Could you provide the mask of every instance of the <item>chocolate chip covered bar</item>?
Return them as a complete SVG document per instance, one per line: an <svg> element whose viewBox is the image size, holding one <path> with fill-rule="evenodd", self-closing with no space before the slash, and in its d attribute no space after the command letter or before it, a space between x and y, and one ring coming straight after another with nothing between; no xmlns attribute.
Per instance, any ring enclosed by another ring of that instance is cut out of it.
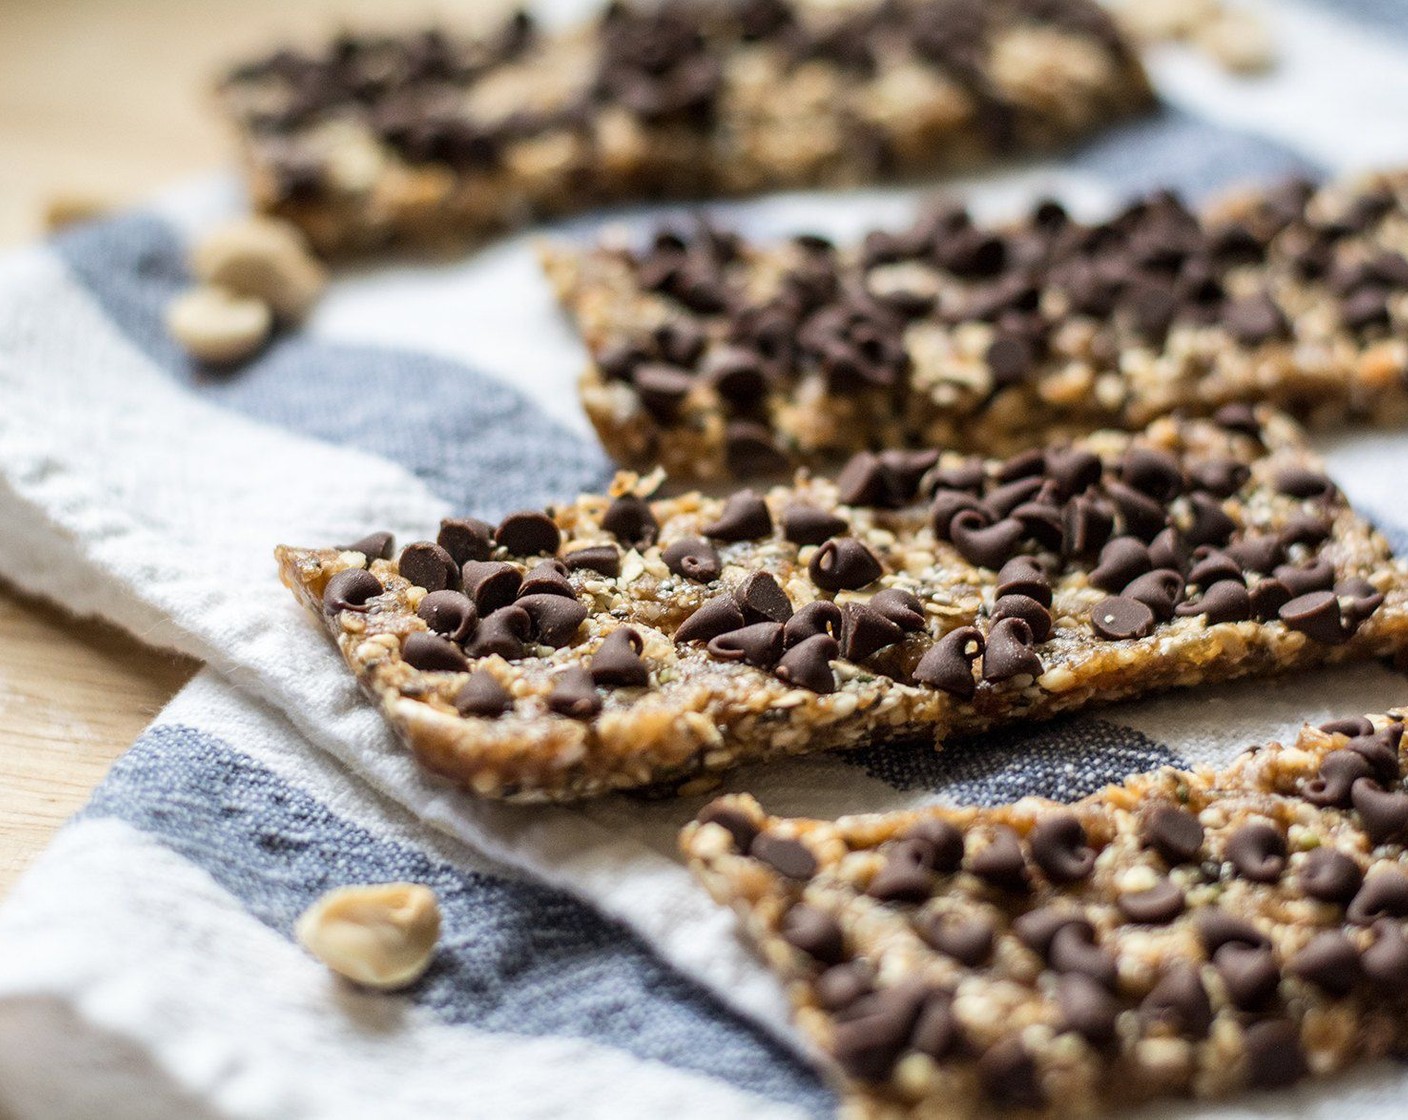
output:
<svg viewBox="0 0 1408 1120"><path fill-rule="evenodd" d="M1303 729L1293 744L1256 748L1221 771L1166 768L1111 786L1069 806L1033 797L997 808L942 808L829 822L769 817L749 795L719 799L682 833L682 849L711 894L737 911L745 929L790 990L798 1026L823 1057L857 1117L1077 1117L1164 1097L1218 1098L1244 1089L1281 1087L1402 1052L1408 1044L1408 798L1404 788L1403 710Z"/></svg>
<svg viewBox="0 0 1408 1120"><path fill-rule="evenodd" d="M374 247L394 242L439 243L472 240L535 217L639 198L719 196L789 186L849 184L980 162L1020 148L1050 147L1148 106L1152 96L1138 56L1095 0L884 0L839 4L823 0L670 0L607 4L597 21L572 31L543 31L523 12L491 35L467 38L436 30L393 38L342 36L316 54L284 50L237 68L220 85L221 100L240 133L255 205L299 223L323 251Z"/></svg>
<svg viewBox="0 0 1408 1120"><path fill-rule="evenodd" d="M807 235L782 244L754 244L713 226L662 233L646 246L610 243L585 253L549 248L544 263L593 358L582 380L583 402L607 450L625 466L659 461L676 477L711 478L763 474L868 449L942 446L994 454L1108 426L1134 430L1170 412L1205 415L1230 402L1266 402L1312 421L1408 422L1408 175L1394 174L1319 189L1302 180L1228 199L1196 214L1167 192L1141 198L1107 221L1085 224L1049 200L1013 224L984 228L959 204L937 202L908 230L872 233L848 248Z"/></svg>
<svg viewBox="0 0 1408 1120"><path fill-rule="evenodd" d="M652 784L697 791L741 761L922 737L934 740L1166 688L1393 653L1408 644L1408 570L1323 473L1290 420L1233 408L1214 421L1160 421L1141 434L1099 433L1079 442L989 462L937 451L861 455L835 480L799 474L793 485L715 499L697 493L652 500L652 480L623 473L611 491L548 510L514 513L495 526L470 519L446 520L436 540L411 543L396 555L384 537L342 548L277 550L284 581L326 625L355 675L422 763L483 795L521 800L570 799Z"/></svg>

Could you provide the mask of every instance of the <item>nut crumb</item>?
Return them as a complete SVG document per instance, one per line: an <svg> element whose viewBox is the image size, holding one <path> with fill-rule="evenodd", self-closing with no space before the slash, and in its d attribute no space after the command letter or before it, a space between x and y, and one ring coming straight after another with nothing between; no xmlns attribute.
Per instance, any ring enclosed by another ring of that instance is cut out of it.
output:
<svg viewBox="0 0 1408 1120"><path fill-rule="evenodd" d="M175 299L167 308L166 321L169 333L192 357L207 364L220 366L236 364L250 358L261 349L269 337L273 324L273 315L268 305L258 299L239 295L219 286L202 286L187 291Z"/></svg>
<svg viewBox="0 0 1408 1120"><path fill-rule="evenodd" d="M423 975L432 958L440 930L440 911L435 893L427 887L413 882L346 886L327 892L299 918L295 930L298 940L306 949L339 975L367 987L388 991L408 987Z"/></svg>

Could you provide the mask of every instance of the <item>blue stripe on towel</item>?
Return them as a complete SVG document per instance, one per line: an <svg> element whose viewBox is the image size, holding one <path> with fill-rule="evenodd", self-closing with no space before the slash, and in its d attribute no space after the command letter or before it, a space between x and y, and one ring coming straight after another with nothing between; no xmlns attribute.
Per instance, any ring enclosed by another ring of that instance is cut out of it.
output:
<svg viewBox="0 0 1408 1120"><path fill-rule="evenodd" d="M510 880L455 868L402 843L385 840L333 814L326 806L212 735L185 726L164 725L148 730L115 766L84 812L84 816L121 818L206 871L260 920L288 937L299 913L328 888L350 883L403 880L424 883L437 891L444 916L441 949L427 975L408 995L447 1022L504 1034L581 1037L649 1059L718 1078L745 1091L797 1105L814 1116L832 1115L835 1101L815 1074L780 1045L723 1007L712 995L665 964L629 930L561 892L529 881Z"/></svg>
<svg viewBox="0 0 1408 1120"><path fill-rule="evenodd" d="M1315 0L1315 6L1326 9L1360 24L1369 30L1381 32L1385 31L1408 38L1408 4L1401 0Z"/></svg>
<svg viewBox="0 0 1408 1120"><path fill-rule="evenodd" d="M607 460L596 444L562 428L512 387L451 360L394 348L338 344L296 333L278 338L264 353L235 371L218 375L197 368L167 336L162 317L171 298L190 284L183 245L169 225L150 215L137 214L81 227L54 240L54 247L74 275L105 310L112 322L159 366L202 397L249 416L302 434L380 455L412 471L460 512L495 519L513 509L543 506L604 485L611 475Z"/></svg>

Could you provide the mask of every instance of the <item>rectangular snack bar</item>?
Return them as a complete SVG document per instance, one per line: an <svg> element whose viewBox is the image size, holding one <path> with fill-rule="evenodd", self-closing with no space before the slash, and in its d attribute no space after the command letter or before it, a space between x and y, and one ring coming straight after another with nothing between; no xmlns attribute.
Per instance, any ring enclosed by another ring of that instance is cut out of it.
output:
<svg viewBox="0 0 1408 1120"><path fill-rule="evenodd" d="M522 12L493 35L468 40L437 30L391 38L341 36L316 55L285 50L235 69L219 87L223 105L239 130L255 205L299 223L323 251L376 247L391 242L449 243L475 239L541 215L642 198L719 196L789 186L846 184L979 162L1020 148L1050 147L1150 105L1151 91L1136 53L1095 0L880 0L842 5L818 0L672 0L663 4L611 3L591 25L562 32L544 31Z"/></svg>
<svg viewBox="0 0 1408 1120"><path fill-rule="evenodd" d="M1226 200L1197 215L1167 192L1140 199L1107 221L1086 225L1049 200L1013 224L983 229L956 203L934 204L908 231L871 233L858 245L839 247L814 236L764 246L713 228L663 233L645 248L611 243L585 253L550 248L545 267L593 356L582 382L583 403L608 451L625 466L658 461L676 478L759 474L883 447L957 447L992 454L1105 427L1134 430L1165 413L1208 414L1228 402L1264 402L1313 421L1408 422L1408 175L1394 173L1319 189L1301 180Z"/></svg>
<svg viewBox="0 0 1408 1120"><path fill-rule="evenodd" d="M1279 1088L1402 1052L1408 1044L1408 814L1401 711L1304 728L1292 744L1253 749L1221 771L1165 769L1131 778L1069 805L1032 797L996 808L942 808L823 821L769 817L750 795L726 797L710 804L682 834L682 850L715 899L736 909L745 930L789 989L798 1025L844 1091L849 1116L875 1118L1079 1117L1166 1097L1218 1098L1249 1088Z"/></svg>
<svg viewBox="0 0 1408 1120"><path fill-rule="evenodd" d="M647 784L706 790L720 771L747 760L923 737L934 740L1167 688L1394 653L1408 645L1408 572L1379 534L1353 511L1285 418L1235 410L1219 421L1159 421L1142 434L1099 433L1072 445L986 462L934 451L860 457L835 481L800 474L794 485L716 499L694 494L648 501L649 481L619 475L612 496L585 496L561 508L512 514L496 527L472 520L445 521L437 541L408 544L395 560L385 537L342 548L277 550L283 580L326 625L358 679L421 762L482 795L520 800L569 800Z"/></svg>

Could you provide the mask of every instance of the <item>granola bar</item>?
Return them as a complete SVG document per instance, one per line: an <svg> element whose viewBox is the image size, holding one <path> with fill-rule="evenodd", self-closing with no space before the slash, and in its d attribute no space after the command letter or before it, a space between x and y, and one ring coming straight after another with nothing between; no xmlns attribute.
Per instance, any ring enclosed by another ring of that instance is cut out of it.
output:
<svg viewBox="0 0 1408 1120"><path fill-rule="evenodd" d="M1401 1052L1408 1043L1408 809L1400 710L1303 729L1291 746L1273 745L1244 754L1223 771L1162 769L1107 788L1068 806L1034 797L996 808L946 808L822 821L769 817L751 796L734 796L714 802L682 834L682 850L714 898L734 908L768 964L788 985L799 1026L843 1089L853 1117L1076 1117L1165 1097L1216 1098L1250 1088L1278 1088Z"/></svg>
<svg viewBox="0 0 1408 1120"><path fill-rule="evenodd" d="M283 50L235 69L220 85L221 100L239 132L255 205L299 223L322 251L474 239L533 218L621 200L736 194L786 186L846 184L980 162L1020 148L1050 147L1150 105L1151 89L1135 52L1095 0L879 0L842 4L819 0L668 0L664 4L613 3L590 25L560 32L542 30L522 11L494 34L466 39L438 29L391 38L343 35L315 54Z"/></svg>
<svg viewBox="0 0 1408 1120"><path fill-rule="evenodd" d="M696 493L649 501L650 481L622 474L610 495L585 496L563 507L512 514L496 527L470 519L445 521L437 540L408 544L395 559L385 537L338 549L278 549L283 580L326 624L353 672L422 763L483 795L521 800L565 800L660 783L688 792L710 787L719 772L746 760L920 737L934 740L1166 688L1392 653L1408 644L1408 570L1325 476L1288 419L1233 409L1217 422L1161 420L1141 434L1100 432L1078 443L987 462L948 452L894 452L858 458L835 480L799 474L793 485L715 499Z"/></svg>
<svg viewBox="0 0 1408 1120"><path fill-rule="evenodd" d="M660 461L673 476L705 478L761 474L866 449L942 446L994 454L1108 426L1134 430L1167 413L1206 414L1229 402L1267 402L1311 421L1408 422L1408 175L1394 173L1318 189L1303 180L1227 199L1198 215L1168 192L1142 198L1105 222L1083 224L1052 200L1041 202L1017 223L985 229L955 202L937 202L907 231L870 233L859 245L838 247L819 236L755 245L715 227L663 232L642 248L612 242L586 253L550 248L545 267L593 356L581 383L584 404L607 449L623 465Z"/></svg>

